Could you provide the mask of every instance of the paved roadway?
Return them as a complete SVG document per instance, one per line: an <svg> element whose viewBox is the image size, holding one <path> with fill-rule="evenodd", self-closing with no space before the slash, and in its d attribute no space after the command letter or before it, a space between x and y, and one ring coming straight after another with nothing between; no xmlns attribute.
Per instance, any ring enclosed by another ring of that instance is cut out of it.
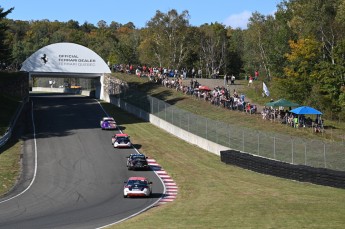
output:
<svg viewBox="0 0 345 229"><path fill-rule="evenodd" d="M99 120L106 114L95 100L85 97L53 95L49 95L32 97L34 112L34 124L37 142L37 169L35 173L35 140L32 135L24 142L24 175L15 190L4 199L0 199L0 228L96 228L113 223L137 213L158 201L164 189L162 183L153 171L128 171L125 163L127 155L135 151L131 149L114 149L111 144L111 136L115 131L102 131L99 127ZM133 175L144 175L153 181L153 198L127 199L123 198L123 186L126 179ZM31 185L31 177L35 177Z"/></svg>

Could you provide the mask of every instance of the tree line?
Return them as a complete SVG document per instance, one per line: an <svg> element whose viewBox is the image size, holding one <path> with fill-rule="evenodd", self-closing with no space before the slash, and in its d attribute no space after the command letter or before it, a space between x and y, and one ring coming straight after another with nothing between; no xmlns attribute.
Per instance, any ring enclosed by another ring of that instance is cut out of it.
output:
<svg viewBox="0 0 345 229"><path fill-rule="evenodd" d="M240 78L251 75L256 71L260 71L260 77L277 95L301 104L312 106L320 110L328 117L345 119L345 0L284 0L278 4L274 15L263 15L255 11L250 18L246 29L228 27L220 23L206 23L197 27L189 24L190 15L187 10L180 13L173 9L165 13L157 10L155 15L148 21L145 27L139 29L135 27L134 23L121 24L113 21L109 24L102 19L96 25L86 22L82 24L74 20L64 22L44 20L32 21L11 20L5 17L15 9L4 9L0 7L0 67L18 71L22 62L40 48L53 43L62 42L73 42L89 48L96 52L107 62L111 64L137 64L155 67L165 67L173 69L202 69L203 73L209 76L217 70L222 74L233 74Z"/></svg>

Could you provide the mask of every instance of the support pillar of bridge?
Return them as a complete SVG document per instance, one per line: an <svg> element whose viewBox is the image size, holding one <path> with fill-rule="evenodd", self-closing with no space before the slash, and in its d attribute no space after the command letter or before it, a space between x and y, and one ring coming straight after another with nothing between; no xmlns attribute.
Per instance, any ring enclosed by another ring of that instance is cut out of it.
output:
<svg viewBox="0 0 345 229"><path fill-rule="evenodd" d="M106 100L106 98L105 98L107 94L105 91L105 87L106 89L104 81L105 80L105 76L103 73L100 77L100 80L99 85L96 86L96 98L103 100L107 101ZM99 90L99 97L97 97L97 96Z"/></svg>

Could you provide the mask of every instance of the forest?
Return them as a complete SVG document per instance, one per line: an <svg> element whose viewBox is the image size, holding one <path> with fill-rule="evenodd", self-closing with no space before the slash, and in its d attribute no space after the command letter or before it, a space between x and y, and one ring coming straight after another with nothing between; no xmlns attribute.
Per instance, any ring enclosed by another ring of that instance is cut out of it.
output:
<svg viewBox="0 0 345 229"><path fill-rule="evenodd" d="M158 10L143 28L138 28L131 22L124 24L117 23L114 15L114 21L108 22L101 20L96 25L86 22L82 24L72 19L66 22L44 20L30 21L13 20L6 17L16 8L5 9L0 7L0 66L2 71L18 71L24 60L39 49L50 44L61 42L70 42L80 44L93 50L112 66L117 64L140 65L155 67L164 67L172 69L201 69L205 76L210 77L214 73L233 75L242 80L256 71L260 73L259 80L264 81L275 94L300 104L312 106L322 111L327 118L345 121L345 0L283 0L278 5L274 15L263 15L258 12L252 13L246 29L232 28L217 22L204 24L198 27L190 25L189 20L190 16L188 10L179 13L174 9L164 13Z"/></svg>

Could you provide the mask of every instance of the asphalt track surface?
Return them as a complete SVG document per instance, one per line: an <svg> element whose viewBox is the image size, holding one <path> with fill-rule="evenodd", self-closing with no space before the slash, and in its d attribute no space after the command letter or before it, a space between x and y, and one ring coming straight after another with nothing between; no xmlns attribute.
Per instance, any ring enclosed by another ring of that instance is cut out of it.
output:
<svg viewBox="0 0 345 229"><path fill-rule="evenodd" d="M128 171L126 165L126 156L136 151L132 149L114 149L111 144L111 137L115 131L102 131L99 127L99 120L106 114L95 99L84 97L52 94L31 97L33 112L33 119L32 132L24 142L23 153L23 174L16 188L8 195L0 201L0 228L97 228L116 223L133 216L153 206L161 197L164 191L164 187L159 177L152 171ZM131 176L146 176L153 182L153 194L151 198L123 198L123 191L124 181Z"/></svg>

